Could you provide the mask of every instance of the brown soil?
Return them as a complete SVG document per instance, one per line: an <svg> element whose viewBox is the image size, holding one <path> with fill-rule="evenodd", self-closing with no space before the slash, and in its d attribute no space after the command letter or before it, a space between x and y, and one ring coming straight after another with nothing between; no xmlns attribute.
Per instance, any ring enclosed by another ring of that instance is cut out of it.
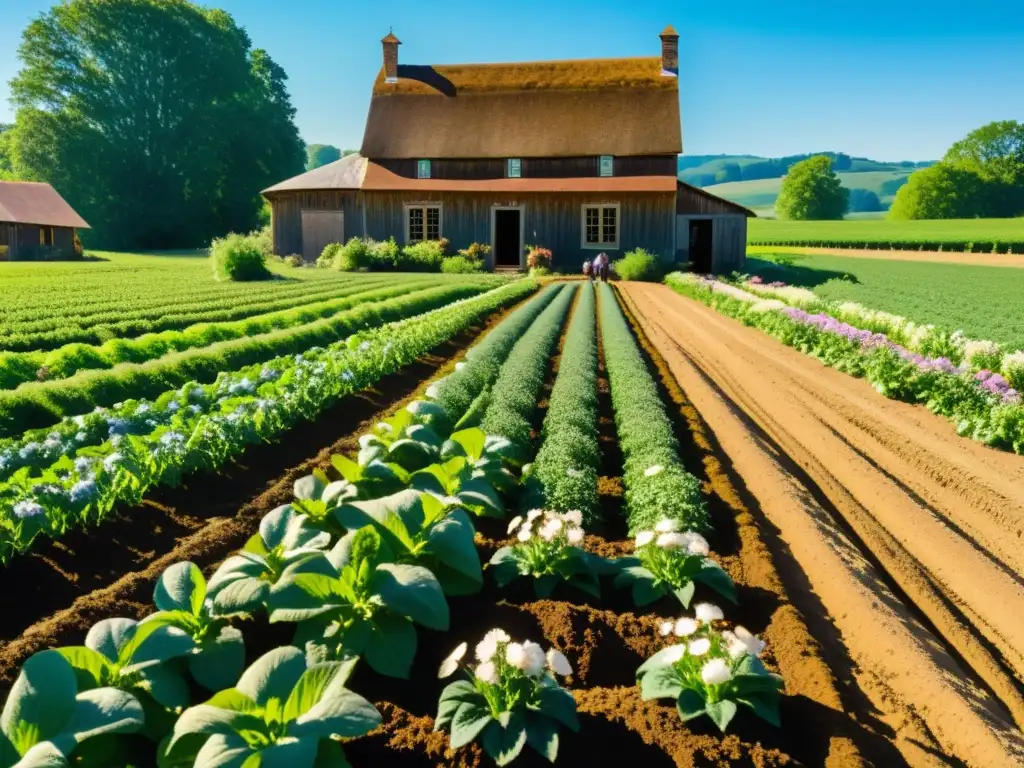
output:
<svg viewBox="0 0 1024 768"><path fill-rule="evenodd" d="M783 576L802 579L838 632L825 655L847 657L852 661L844 670L841 657L831 664L843 676L843 708L857 712L856 698L863 695L892 733L892 740L909 763L926 764L949 758L980 766L1019 765L1024 758L1022 678L1024 649L1019 640L1024 609L1020 537L1024 527L1024 460L957 437L951 425L922 408L886 400L864 382L834 371L766 336L657 285L623 283L622 290L647 335L712 430L714 441L775 534L764 538L791 566ZM827 642L830 636L814 627L815 635ZM801 593L786 580L791 598ZM813 606L800 606L805 615L813 615Z"/></svg>
<svg viewBox="0 0 1024 768"><path fill-rule="evenodd" d="M971 265L976 266L991 266L1017 268L1024 268L1024 256L1016 254L1006 254L924 251L856 249L781 246L776 249L780 252L789 252L813 254L825 254L856 258ZM757 258L759 253L752 253L753 257Z"/></svg>

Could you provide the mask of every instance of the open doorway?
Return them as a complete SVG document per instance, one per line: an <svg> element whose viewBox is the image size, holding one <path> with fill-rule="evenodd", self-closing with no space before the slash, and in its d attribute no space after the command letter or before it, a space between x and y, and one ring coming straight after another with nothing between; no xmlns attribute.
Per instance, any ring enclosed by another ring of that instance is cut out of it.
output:
<svg viewBox="0 0 1024 768"><path fill-rule="evenodd" d="M520 268L522 264L523 247L522 240L522 209L511 208L493 208L493 242L494 262L496 267L509 267Z"/></svg>
<svg viewBox="0 0 1024 768"><path fill-rule="evenodd" d="M691 270L698 273L707 274L712 272L713 234L712 226L713 222L709 219L690 219L689 224L689 260L691 264Z"/></svg>

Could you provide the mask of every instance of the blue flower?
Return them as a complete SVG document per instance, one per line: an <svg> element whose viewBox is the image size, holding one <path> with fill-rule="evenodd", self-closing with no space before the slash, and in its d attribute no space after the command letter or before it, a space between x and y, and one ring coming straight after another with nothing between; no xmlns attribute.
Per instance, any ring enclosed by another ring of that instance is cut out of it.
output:
<svg viewBox="0 0 1024 768"><path fill-rule="evenodd" d="M180 406L177 401L172 401L167 404L167 409L171 414L175 413L179 410Z"/></svg>
<svg viewBox="0 0 1024 768"><path fill-rule="evenodd" d="M162 435L160 439L160 444L166 447L171 447L183 444L185 441L185 437L180 433L171 431Z"/></svg>
<svg viewBox="0 0 1024 768"><path fill-rule="evenodd" d="M75 469L81 477L83 475L90 471L93 461L94 460L84 457L80 457L74 460Z"/></svg>
<svg viewBox="0 0 1024 768"><path fill-rule="evenodd" d="M128 420L116 417L111 417L108 421L108 434L111 436L125 434L128 430L130 426Z"/></svg>
<svg viewBox="0 0 1024 768"><path fill-rule="evenodd" d="M41 505L34 501L28 500L23 500L14 504L13 508L13 512L16 518L21 519L26 519L35 517L41 515L45 515L45 510Z"/></svg>
<svg viewBox="0 0 1024 768"><path fill-rule="evenodd" d="M19 455L22 460L29 460L41 447L39 443L35 442L28 442L19 451Z"/></svg>
<svg viewBox="0 0 1024 768"><path fill-rule="evenodd" d="M103 467L108 472L114 471L117 467L118 463L124 459L124 455L119 452L115 452L108 455L103 461Z"/></svg>
<svg viewBox="0 0 1024 768"><path fill-rule="evenodd" d="M71 488L69 492L69 496L73 502L78 503L91 499L95 494L97 489L96 482L91 479L77 481Z"/></svg>

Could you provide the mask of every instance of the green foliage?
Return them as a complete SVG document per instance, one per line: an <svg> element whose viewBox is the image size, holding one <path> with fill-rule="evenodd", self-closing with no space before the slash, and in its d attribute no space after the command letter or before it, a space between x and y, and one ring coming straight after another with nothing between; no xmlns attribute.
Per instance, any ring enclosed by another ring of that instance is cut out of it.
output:
<svg viewBox="0 0 1024 768"><path fill-rule="evenodd" d="M848 208L848 192L841 184L833 168L831 159L823 154L797 163L790 168L783 180L775 207L777 215L784 219L808 220L841 219Z"/></svg>
<svg viewBox="0 0 1024 768"><path fill-rule="evenodd" d="M303 147L293 122L294 112L285 86L286 74L263 50L252 48L249 38L227 13L180 0L104 0L74 0L56 5L27 26L18 53L23 67L11 83L12 100L18 111L10 150L16 175L50 182L94 228L85 234L93 244L150 249L201 245L229 231L250 231L260 223L260 190L303 169Z"/></svg>
<svg viewBox="0 0 1024 768"><path fill-rule="evenodd" d="M241 282L265 280L273 277L266 265L266 256L261 246L258 236L248 236L232 233L223 238L215 239L211 244L210 252L215 275L220 279Z"/></svg>
<svg viewBox="0 0 1024 768"><path fill-rule="evenodd" d="M401 257L395 259L395 267L401 271L422 272L440 272L448 241L444 240L430 241L428 240L405 246L401 251Z"/></svg>
<svg viewBox="0 0 1024 768"><path fill-rule="evenodd" d="M874 191L860 188L851 188L849 191L849 213L866 212L877 212L885 210L885 207L880 200L878 196Z"/></svg>
<svg viewBox="0 0 1024 768"><path fill-rule="evenodd" d="M929 168L917 171L909 177L907 184L898 191L890 211L890 217L894 219L962 219L982 215L985 184L977 172L966 167L941 163Z"/></svg>
<svg viewBox="0 0 1024 768"><path fill-rule="evenodd" d="M708 518L698 479L684 469L678 455L679 447L659 393L611 287L603 282L599 287L599 321L619 443L624 456L623 480L626 487L626 509L631 533L651 528L662 518L678 521L684 529L703 530L708 528Z"/></svg>
<svg viewBox="0 0 1024 768"><path fill-rule="evenodd" d="M325 246L316 262L316 267L323 269L337 269L339 253L344 246L339 243L330 243Z"/></svg>
<svg viewBox="0 0 1024 768"><path fill-rule="evenodd" d="M306 146L306 163L305 167L306 171L310 171L327 164L338 160L342 157L341 150L335 146L324 144L311 144Z"/></svg>
<svg viewBox="0 0 1024 768"><path fill-rule="evenodd" d="M663 277L663 270L656 256L641 248L637 248L628 252L621 258L612 263L615 274L622 280L657 282Z"/></svg>
<svg viewBox="0 0 1024 768"><path fill-rule="evenodd" d="M483 271L483 262L479 260L460 255L443 258L441 265L441 272L451 274L471 274Z"/></svg>

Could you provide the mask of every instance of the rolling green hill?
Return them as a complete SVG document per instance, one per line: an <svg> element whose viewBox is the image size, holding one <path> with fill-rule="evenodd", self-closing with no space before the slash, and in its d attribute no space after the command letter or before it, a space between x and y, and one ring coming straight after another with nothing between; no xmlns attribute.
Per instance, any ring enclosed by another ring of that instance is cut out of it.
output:
<svg viewBox="0 0 1024 768"><path fill-rule="evenodd" d="M778 195L782 178L772 178L717 184L705 187L708 192L748 207L756 209L767 209L773 206ZM910 171L902 170L875 170L860 172L845 172L837 174L844 186L850 189L859 188L875 192L886 207L891 203L897 189L908 178Z"/></svg>

